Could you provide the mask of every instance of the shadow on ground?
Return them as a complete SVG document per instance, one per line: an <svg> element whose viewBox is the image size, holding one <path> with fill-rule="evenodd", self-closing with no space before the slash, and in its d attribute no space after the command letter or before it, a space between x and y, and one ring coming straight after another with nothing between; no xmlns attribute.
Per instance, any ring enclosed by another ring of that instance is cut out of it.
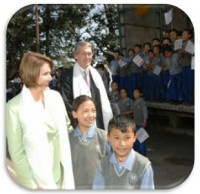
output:
<svg viewBox="0 0 200 194"><path fill-rule="evenodd" d="M155 189L169 189L177 186L184 182L189 176L192 171L194 162L194 136L187 135L183 134L178 134L170 132L162 131L162 129L158 129L157 130L155 126L148 130L150 137L147 141L147 157L151 160L154 171L155 183Z"/></svg>

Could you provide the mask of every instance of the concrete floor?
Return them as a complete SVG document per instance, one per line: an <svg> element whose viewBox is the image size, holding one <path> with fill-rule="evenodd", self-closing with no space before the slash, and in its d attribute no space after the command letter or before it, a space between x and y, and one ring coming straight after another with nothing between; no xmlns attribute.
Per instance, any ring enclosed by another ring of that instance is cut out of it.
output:
<svg viewBox="0 0 200 194"><path fill-rule="evenodd" d="M155 125L154 127L148 130L150 136L147 142L147 157L151 160L154 171L155 183L155 189L166 189L173 188L179 185L185 181L192 171L193 166L194 162L194 136L185 135L183 134L178 134L164 131L161 129L157 129Z"/></svg>
<svg viewBox="0 0 200 194"><path fill-rule="evenodd" d="M147 130L150 136L147 140L147 156L150 160L152 162L152 166L154 171L154 176L155 188L160 190L173 188L179 185L185 181L192 171L193 166L194 162L194 136L177 133L173 133L165 130L163 130L161 126L154 126L151 121ZM17 182L15 174L13 170L12 165L8 159L7 162L7 166L9 170L8 171L13 179Z"/></svg>

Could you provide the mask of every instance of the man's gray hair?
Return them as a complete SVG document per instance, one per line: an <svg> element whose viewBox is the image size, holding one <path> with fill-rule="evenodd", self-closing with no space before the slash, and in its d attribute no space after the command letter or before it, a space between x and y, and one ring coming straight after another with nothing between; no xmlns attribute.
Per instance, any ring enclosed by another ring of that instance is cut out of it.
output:
<svg viewBox="0 0 200 194"><path fill-rule="evenodd" d="M94 49L93 45L89 42L83 41L81 41L77 43L75 47L74 53L74 57L79 51L80 47L87 46L87 47L91 47L92 51L92 53L94 53Z"/></svg>

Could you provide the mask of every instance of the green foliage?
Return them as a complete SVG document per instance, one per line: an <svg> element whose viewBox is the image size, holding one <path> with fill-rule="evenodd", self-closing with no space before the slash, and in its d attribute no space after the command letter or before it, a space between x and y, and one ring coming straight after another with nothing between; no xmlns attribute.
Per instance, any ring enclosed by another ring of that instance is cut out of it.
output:
<svg viewBox="0 0 200 194"><path fill-rule="evenodd" d="M6 47L7 55L7 77L11 77L18 71L20 60L25 52L30 51L36 51L39 46L39 51L55 60L57 65L67 66L71 65L71 58L73 58L73 50L76 43L81 40L93 41L97 49L101 51L105 48L114 49L119 45L116 34L117 27L117 7L114 5L97 5L83 4L77 5L69 4L65 5L49 4L38 5L39 45L37 45L36 32L36 12L35 5L30 5L21 9L13 15L8 24L6 38L7 43ZM109 29L109 33L104 33L105 29Z"/></svg>

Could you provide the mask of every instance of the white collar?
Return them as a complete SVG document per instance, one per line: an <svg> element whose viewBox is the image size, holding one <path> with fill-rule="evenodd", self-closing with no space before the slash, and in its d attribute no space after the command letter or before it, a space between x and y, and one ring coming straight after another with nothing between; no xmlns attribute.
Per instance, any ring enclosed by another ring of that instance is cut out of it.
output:
<svg viewBox="0 0 200 194"><path fill-rule="evenodd" d="M84 69L78 64L79 67L82 73L85 72L88 74L89 70L90 70L90 66L89 66L85 69Z"/></svg>

